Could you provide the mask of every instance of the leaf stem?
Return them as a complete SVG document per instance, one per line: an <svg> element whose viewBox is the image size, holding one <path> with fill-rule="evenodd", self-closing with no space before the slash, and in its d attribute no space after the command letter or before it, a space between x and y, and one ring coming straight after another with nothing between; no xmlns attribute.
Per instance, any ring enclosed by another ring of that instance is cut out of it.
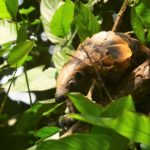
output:
<svg viewBox="0 0 150 150"><path fill-rule="evenodd" d="M11 80L7 91L3 101L0 108L0 114L3 112L5 105L7 101L8 95L11 87L16 74L17 70L18 69L16 69Z"/></svg>
<svg viewBox="0 0 150 150"><path fill-rule="evenodd" d="M127 7L128 3L129 0L124 0L124 2L118 14L112 29L112 31L116 31L118 25L122 16L123 16L123 14L125 11Z"/></svg>
<svg viewBox="0 0 150 150"><path fill-rule="evenodd" d="M77 31L77 28L73 33L69 40L67 44L67 48L68 47L71 45L72 41L76 35Z"/></svg>
<svg viewBox="0 0 150 150"><path fill-rule="evenodd" d="M25 77L27 85L28 92L30 101L30 105L32 106L32 100L31 93L29 85L29 82L26 70L26 66L24 70L25 76Z"/></svg>

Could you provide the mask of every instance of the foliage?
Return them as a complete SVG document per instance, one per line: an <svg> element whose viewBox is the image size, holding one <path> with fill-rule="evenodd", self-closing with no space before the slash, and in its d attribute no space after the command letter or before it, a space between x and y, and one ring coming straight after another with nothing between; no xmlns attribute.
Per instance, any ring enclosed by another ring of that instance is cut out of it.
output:
<svg viewBox="0 0 150 150"><path fill-rule="evenodd" d="M64 114L65 103L56 104L54 98L56 83L56 78L63 65L69 60L70 56L81 42L95 33L105 30L111 30L113 23L113 17L122 6L122 1L118 0L111 1L91 0L40 0L39 1L29 0L24 1L21 5L18 5L18 0L0 0L0 5L1 9L0 14L0 78L1 91L0 108L0 140L1 150L7 149L22 150L27 148L31 150L62 149L74 150L73 149L81 150L85 149L90 150L119 150L136 149L137 144L143 150L150 150L150 120L148 116L137 113L131 96L123 97L111 103L105 107L90 100L79 93L68 93L68 96L76 108L80 112L77 114L69 114L68 116L86 123L90 125L90 130L85 133L77 133L70 136L58 139L61 130L59 126L59 117ZM123 17L122 21L118 30L122 32L134 31L136 38L146 45L150 45L150 5L148 0L134 0L129 2L128 9ZM20 94L27 94L24 101L20 102L23 95L18 96ZM30 98L30 106L23 102ZM33 94L37 102L32 104ZM18 95L14 99L11 95L11 93ZM24 68L19 72L21 67Z"/></svg>

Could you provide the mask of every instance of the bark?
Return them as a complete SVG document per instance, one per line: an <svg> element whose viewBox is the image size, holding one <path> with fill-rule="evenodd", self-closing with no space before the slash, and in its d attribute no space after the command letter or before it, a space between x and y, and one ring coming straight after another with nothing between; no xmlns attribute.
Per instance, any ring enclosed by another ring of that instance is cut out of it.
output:
<svg viewBox="0 0 150 150"><path fill-rule="evenodd" d="M150 64L149 60L148 60L143 63L144 64L139 65L136 69L134 69L132 73L127 76L122 83L118 91L118 95L116 95L116 98L131 94L135 102L135 105L138 112L142 112L148 114L150 111Z"/></svg>

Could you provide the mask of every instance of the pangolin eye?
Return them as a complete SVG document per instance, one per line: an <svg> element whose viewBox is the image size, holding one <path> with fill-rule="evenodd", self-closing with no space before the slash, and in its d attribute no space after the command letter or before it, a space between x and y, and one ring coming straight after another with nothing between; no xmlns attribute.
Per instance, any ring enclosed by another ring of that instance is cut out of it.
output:
<svg viewBox="0 0 150 150"><path fill-rule="evenodd" d="M81 80L83 78L84 74L83 72L76 72L75 76L76 80Z"/></svg>
<svg viewBox="0 0 150 150"><path fill-rule="evenodd" d="M69 87L74 86L75 82L75 80L70 80L68 83Z"/></svg>

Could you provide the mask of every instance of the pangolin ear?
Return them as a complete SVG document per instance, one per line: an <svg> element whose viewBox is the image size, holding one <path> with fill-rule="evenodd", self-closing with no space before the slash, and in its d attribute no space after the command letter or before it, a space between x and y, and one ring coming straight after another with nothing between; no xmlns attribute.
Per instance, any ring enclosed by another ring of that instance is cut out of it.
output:
<svg viewBox="0 0 150 150"><path fill-rule="evenodd" d="M113 45L109 47L108 48L108 55L111 55L115 63L120 63L126 60L132 56L132 51L129 47L128 45L120 44L117 44Z"/></svg>

